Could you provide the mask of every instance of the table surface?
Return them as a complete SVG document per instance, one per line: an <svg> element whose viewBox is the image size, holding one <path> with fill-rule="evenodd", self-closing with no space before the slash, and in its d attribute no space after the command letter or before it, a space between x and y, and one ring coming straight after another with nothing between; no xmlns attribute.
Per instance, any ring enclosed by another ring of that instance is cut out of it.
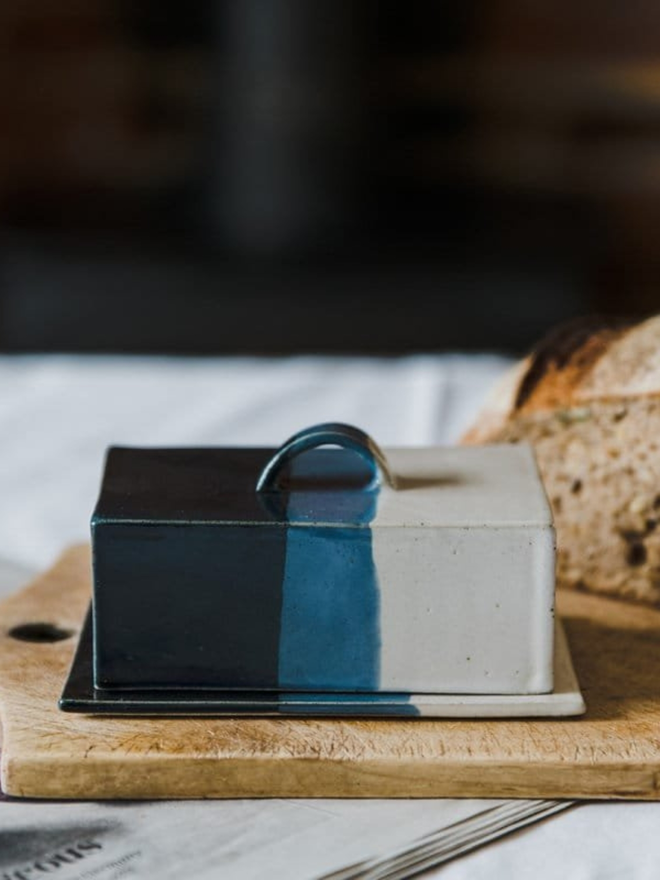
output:
<svg viewBox="0 0 660 880"><path fill-rule="evenodd" d="M127 358L48 356L0 357L0 555L16 563L16 581L20 580L21 565L33 569L48 566L65 544L86 539L89 515L97 494L104 450L109 444L168 445L240 444L277 445L299 428L321 421L335 420L359 424L384 446L455 442L508 362L500 357L456 355L382 359L296 357L280 360ZM583 805L445 866L441 876L451 879L534 875L538 880L562 875L584 878L655 877L660 856L660 838L656 832L660 804L607 804Z"/></svg>

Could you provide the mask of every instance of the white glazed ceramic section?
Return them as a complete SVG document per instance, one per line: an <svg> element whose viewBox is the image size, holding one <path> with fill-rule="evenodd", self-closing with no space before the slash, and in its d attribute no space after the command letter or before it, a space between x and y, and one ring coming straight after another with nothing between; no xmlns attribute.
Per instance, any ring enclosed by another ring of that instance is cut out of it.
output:
<svg viewBox="0 0 660 880"><path fill-rule="evenodd" d="M397 491L385 485L381 488L375 524L380 527L487 526L550 526L552 522L551 510L540 478L532 448L525 444L476 447L443 447L388 449L386 455L397 480Z"/></svg>
<svg viewBox="0 0 660 880"><path fill-rule="evenodd" d="M553 685L554 538L551 527L519 527L497 528L476 525L471 527L406 528L394 536L389 529L373 529L373 551L378 573L380 593L381 657L380 690L420 693L475 694L527 694L551 692Z"/></svg>
<svg viewBox="0 0 660 880"><path fill-rule="evenodd" d="M386 486L381 489L377 515L371 524L373 552L380 586L381 663L380 690L443 694L539 694L552 692L555 570L555 540L552 515L530 446L523 445L464 448L395 449L386 451L400 488L396 491Z"/></svg>

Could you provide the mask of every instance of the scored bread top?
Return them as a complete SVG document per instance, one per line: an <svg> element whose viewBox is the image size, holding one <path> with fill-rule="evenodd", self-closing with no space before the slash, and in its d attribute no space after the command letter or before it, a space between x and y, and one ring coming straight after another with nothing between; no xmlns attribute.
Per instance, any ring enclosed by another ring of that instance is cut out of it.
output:
<svg viewBox="0 0 660 880"><path fill-rule="evenodd" d="M463 438L463 443L483 443L493 439L514 415L585 406L597 400L611 400L660 394L660 315L636 324L613 320L582 319L560 326L544 339L532 354L514 366L497 384L474 426Z"/></svg>

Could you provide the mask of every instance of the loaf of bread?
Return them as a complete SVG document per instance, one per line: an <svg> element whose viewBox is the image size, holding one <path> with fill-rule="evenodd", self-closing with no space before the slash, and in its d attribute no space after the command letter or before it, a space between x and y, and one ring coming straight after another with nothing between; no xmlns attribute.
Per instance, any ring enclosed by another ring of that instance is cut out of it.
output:
<svg viewBox="0 0 660 880"><path fill-rule="evenodd" d="M515 366L496 388L475 424L462 440L466 443L528 442L533 445L555 518L558 549L558 586L594 591L660 605L660 316L635 325L604 324L582 321L555 330L533 354Z"/></svg>

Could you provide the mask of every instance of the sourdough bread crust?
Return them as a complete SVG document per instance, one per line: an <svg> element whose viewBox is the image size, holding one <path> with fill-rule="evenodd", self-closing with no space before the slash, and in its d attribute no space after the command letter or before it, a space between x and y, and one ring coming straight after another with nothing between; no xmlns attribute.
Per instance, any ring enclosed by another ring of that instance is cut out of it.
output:
<svg viewBox="0 0 660 880"><path fill-rule="evenodd" d="M530 442L534 447L555 518L558 544L558 586L592 590L660 605L660 380L660 316L631 327L619 325L587 330L586 323L555 331L532 356L518 364L500 382L473 428L462 438L464 443Z"/></svg>

